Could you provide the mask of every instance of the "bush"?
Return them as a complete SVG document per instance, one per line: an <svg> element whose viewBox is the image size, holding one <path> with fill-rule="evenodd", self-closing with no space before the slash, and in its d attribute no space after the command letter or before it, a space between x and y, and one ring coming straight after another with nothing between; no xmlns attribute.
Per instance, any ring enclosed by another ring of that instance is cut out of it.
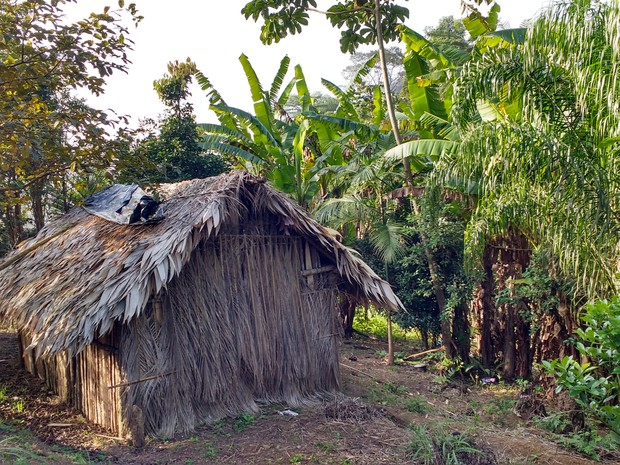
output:
<svg viewBox="0 0 620 465"><path fill-rule="evenodd" d="M620 300L616 298L610 301L602 301L586 306L586 311L582 318L585 323L585 328L575 331L578 338L575 346L581 355L587 357L591 362L581 363L570 356L550 361L542 361L545 369L557 377L556 393L566 390L571 397L587 412L591 413L614 432L620 442L620 406L618 402L620 395Z"/></svg>
<svg viewBox="0 0 620 465"><path fill-rule="evenodd" d="M370 315L364 315L359 311L353 322L354 329L366 335L371 335L384 340L387 340L387 320L385 316L377 312L371 312ZM407 334L394 320L392 323L392 333L395 340L399 339L404 340Z"/></svg>

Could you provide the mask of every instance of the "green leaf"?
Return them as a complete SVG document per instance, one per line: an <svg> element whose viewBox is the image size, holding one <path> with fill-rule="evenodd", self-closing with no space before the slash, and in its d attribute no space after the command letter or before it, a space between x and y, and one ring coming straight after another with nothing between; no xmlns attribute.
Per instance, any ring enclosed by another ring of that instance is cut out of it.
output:
<svg viewBox="0 0 620 465"><path fill-rule="evenodd" d="M290 58L286 55L281 61L278 71L277 71L272 83L269 94L271 103L278 101L278 93L283 83L285 77L287 73L290 62Z"/></svg>
<svg viewBox="0 0 620 465"><path fill-rule="evenodd" d="M242 54L239 58L245 73L250 88L254 106L255 116L269 132L273 132L272 121L273 119L269 99L267 95L264 91L256 74L246 55Z"/></svg>
<svg viewBox="0 0 620 465"><path fill-rule="evenodd" d="M428 139L422 139L406 142L389 150L384 153L384 158L389 161L394 162L402 161L403 159L408 158L422 165L426 165L429 160L437 160L443 155L452 154L457 153L461 143L446 140Z"/></svg>

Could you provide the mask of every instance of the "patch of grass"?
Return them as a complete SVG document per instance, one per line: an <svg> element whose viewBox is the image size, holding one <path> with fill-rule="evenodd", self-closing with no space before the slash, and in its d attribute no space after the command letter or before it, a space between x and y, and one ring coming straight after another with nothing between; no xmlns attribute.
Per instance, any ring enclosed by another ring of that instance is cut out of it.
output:
<svg viewBox="0 0 620 465"><path fill-rule="evenodd" d="M203 457L208 458L213 458L217 456L217 451L215 447L212 444L208 443L207 442L205 452L203 453Z"/></svg>
<svg viewBox="0 0 620 465"><path fill-rule="evenodd" d="M566 448L576 451L599 462L604 456L620 450L620 443L616 437L611 433L606 435L599 435L593 428L589 427L580 431L572 431L573 426L569 416L566 412L558 412L535 420L535 424L539 427L551 433L551 439Z"/></svg>
<svg viewBox="0 0 620 465"><path fill-rule="evenodd" d="M389 392L398 395L403 395L408 393L408 389L404 386L390 382L384 382L383 387Z"/></svg>
<svg viewBox="0 0 620 465"><path fill-rule="evenodd" d="M23 412L25 407L25 403L22 399L18 399L11 406L14 411L18 413L22 413Z"/></svg>
<svg viewBox="0 0 620 465"><path fill-rule="evenodd" d="M337 443L327 442L317 442L316 447L325 452L330 452L334 451L337 447Z"/></svg>
<svg viewBox="0 0 620 465"><path fill-rule="evenodd" d="M483 413L491 416L493 422L501 426L506 425L508 417L512 413L516 400L512 398L504 397L495 397L482 408Z"/></svg>
<svg viewBox="0 0 620 465"><path fill-rule="evenodd" d="M300 454L296 454L296 455L290 458L289 459L289 463L299 463L303 461L304 459L304 457Z"/></svg>
<svg viewBox="0 0 620 465"><path fill-rule="evenodd" d="M248 413L241 413L235 417L233 425L233 429L238 432L244 431L246 427L255 424L255 418L252 414Z"/></svg>
<svg viewBox="0 0 620 465"><path fill-rule="evenodd" d="M0 402L4 401L7 397L7 388L4 386L0 386Z"/></svg>
<svg viewBox="0 0 620 465"><path fill-rule="evenodd" d="M5 463L4 460L9 460L9 463L40 463L39 457L35 452L28 450L22 445L23 441L17 436L10 436L0 441L0 463ZM30 445L28 445L28 449L31 449Z"/></svg>
<svg viewBox="0 0 620 465"><path fill-rule="evenodd" d="M405 402L405 408L410 412L419 414L423 414L427 412L428 408L428 404L426 400L421 396L415 396Z"/></svg>
<svg viewBox="0 0 620 465"><path fill-rule="evenodd" d="M410 459L415 463L419 465L435 465L439 464L452 465L457 465L465 463L478 463L473 461L488 454L477 447L474 440L470 435L457 432L449 432L449 429L445 427L438 427L432 431L421 425L411 425L411 432L412 435L407 449ZM484 463L495 464L494 457L490 456Z"/></svg>

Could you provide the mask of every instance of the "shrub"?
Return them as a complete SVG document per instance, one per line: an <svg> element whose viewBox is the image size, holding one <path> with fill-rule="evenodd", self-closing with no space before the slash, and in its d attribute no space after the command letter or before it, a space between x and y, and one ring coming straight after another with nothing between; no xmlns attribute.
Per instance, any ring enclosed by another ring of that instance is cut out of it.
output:
<svg viewBox="0 0 620 465"><path fill-rule="evenodd" d="M550 361L542 361L545 369L557 377L556 393L566 390L579 406L595 416L615 433L620 441L620 406L618 402L620 395L620 300L615 298L610 301L602 301L586 306L586 311L582 318L585 323L585 328L575 331L578 338L575 346L581 355L587 357L591 362L581 363L570 356Z"/></svg>

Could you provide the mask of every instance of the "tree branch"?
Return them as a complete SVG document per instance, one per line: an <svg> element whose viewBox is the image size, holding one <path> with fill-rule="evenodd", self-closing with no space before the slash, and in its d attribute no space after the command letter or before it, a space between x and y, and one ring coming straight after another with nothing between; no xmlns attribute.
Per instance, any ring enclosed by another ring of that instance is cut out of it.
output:
<svg viewBox="0 0 620 465"><path fill-rule="evenodd" d="M342 11L332 12L328 11L324 11L313 8L306 8L306 11L310 11L326 15L336 15L352 13L359 11L365 11L371 13L373 13L374 10L370 8L366 7L358 7L353 9Z"/></svg>

